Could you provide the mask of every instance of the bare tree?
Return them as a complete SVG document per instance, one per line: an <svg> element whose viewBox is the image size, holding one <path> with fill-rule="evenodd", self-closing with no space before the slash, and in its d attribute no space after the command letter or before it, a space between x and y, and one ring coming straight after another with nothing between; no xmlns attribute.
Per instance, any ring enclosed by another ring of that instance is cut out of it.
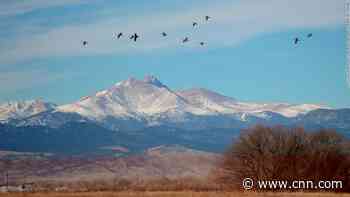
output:
<svg viewBox="0 0 350 197"><path fill-rule="evenodd" d="M350 174L350 156L349 141L345 138L337 133L333 130L323 130L306 132L303 128L288 128L280 126L274 127L258 126L243 131L238 139L234 141L230 148L226 152L220 165L219 169L216 170L216 179L218 182L234 186L240 188L243 179L248 177L257 180L312 180L316 181L321 180L342 180L345 186L344 190L350 190L349 180Z"/></svg>

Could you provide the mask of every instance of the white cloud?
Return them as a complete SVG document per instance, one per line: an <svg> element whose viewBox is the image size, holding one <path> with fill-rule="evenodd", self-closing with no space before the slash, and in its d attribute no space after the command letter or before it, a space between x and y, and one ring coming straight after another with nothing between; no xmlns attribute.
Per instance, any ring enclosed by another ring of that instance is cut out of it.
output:
<svg viewBox="0 0 350 197"><path fill-rule="evenodd" d="M211 3L185 10L175 10L171 12L150 12L140 17L136 12L134 17L108 18L96 23L77 26L63 26L43 33L20 37L10 46L0 48L0 61L8 63L52 56L68 56L122 53L153 51L159 49L174 49L181 46L179 40L185 36L191 36L192 41L189 45L193 47L198 45L198 42L204 40L210 43L211 47L231 46L262 33L301 28L327 28L342 24L344 20L343 0L264 0L250 0L230 1L215 1ZM119 31L131 33L140 32L141 38L138 43L134 43L125 38L121 41L112 40L112 34ZM207 14L213 16L213 20L209 24L201 25L199 30L193 30L191 26L192 21L197 20L204 24L203 17ZM89 46L85 48L80 44L83 39L89 40ZM166 30L169 34L169 38L161 38L160 33Z"/></svg>
<svg viewBox="0 0 350 197"><path fill-rule="evenodd" d="M66 5L70 5L84 2L81 0L24 0L26 1L20 0L3 0L0 4L0 16L12 16L14 15L27 13L38 9L42 9L52 7L62 6Z"/></svg>
<svg viewBox="0 0 350 197"><path fill-rule="evenodd" d="M48 84L46 83L65 78L63 74L52 74L47 71L41 69L39 70L21 71L17 71L1 72L0 75L0 84L1 84L0 88L1 92L5 93L15 93L15 92L38 86Z"/></svg>

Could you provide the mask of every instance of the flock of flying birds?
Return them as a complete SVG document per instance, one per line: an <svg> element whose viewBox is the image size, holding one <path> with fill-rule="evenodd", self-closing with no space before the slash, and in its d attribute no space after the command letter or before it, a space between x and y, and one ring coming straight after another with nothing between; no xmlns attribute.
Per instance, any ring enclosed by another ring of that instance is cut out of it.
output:
<svg viewBox="0 0 350 197"><path fill-rule="evenodd" d="M298 37L297 36L294 40L294 44L296 44L296 45L300 43L301 41L302 40ZM312 38L313 36L312 32L311 34L310 32L307 36L307 38Z"/></svg>
<svg viewBox="0 0 350 197"><path fill-rule="evenodd" d="M138 33L134 33L128 38L131 40L135 42L137 42L137 41L140 37ZM118 33L115 33L114 36L117 39L121 39L124 35L123 31ZM181 41L182 43L186 43L190 41L189 37L184 37ZM199 24L197 22L193 22L192 25L193 28L196 28ZM83 41L82 42L83 46L87 46L89 41L85 40ZM212 18L209 16L205 16L205 21L208 22ZM166 37L169 35L165 32L163 32L162 31L161 36ZM202 46L206 45L204 44L206 43L202 41L202 42L198 43Z"/></svg>
<svg viewBox="0 0 350 197"><path fill-rule="evenodd" d="M136 43L140 36L136 33L135 33L128 38ZM117 39L121 39L124 35L123 31L118 33L115 33L114 37ZM294 44L296 45L300 43L301 41L302 40L298 37L297 36L294 40ZM182 43L186 43L190 41L189 37L186 37L181 40ZM196 28L199 24L197 22L193 22L192 25L193 28ZM85 40L83 41L82 42L83 46L87 46L89 41ZM205 21L208 22L212 18L209 16L205 16ZM169 35L165 32L163 32L162 31L161 36L166 37ZM307 38L309 38L313 37L313 34L311 33L310 32L307 36ZM202 42L198 43L202 46L206 45L204 44L206 43L202 41Z"/></svg>

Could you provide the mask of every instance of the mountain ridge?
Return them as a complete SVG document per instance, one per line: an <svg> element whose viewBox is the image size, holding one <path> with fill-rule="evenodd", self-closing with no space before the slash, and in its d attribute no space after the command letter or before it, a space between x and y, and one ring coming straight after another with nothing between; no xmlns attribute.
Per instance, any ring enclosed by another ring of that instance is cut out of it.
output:
<svg viewBox="0 0 350 197"><path fill-rule="evenodd" d="M118 114L109 113L107 110L105 115L132 114L144 114L151 115L174 110L189 112L198 115L204 115L216 113L231 113L242 112L257 113L265 111L269 111L279 113L285 116L290 117L296 116L301 113L305 113L312 110L322 108L329 108L311 104L304 104L298 105L294 104L280 103L263 104L244 102L240 102L235 99L220 94L213 91L202 88L198 88L179 91L173 91L153 76L146 76L144 80L140 80L133 78L117 83L109 89L101 91L96 94L76 102L75 106L71 104L57 107L62 111L76 112L83 114L82 110L75 107L80 105L92 109L95 115L100 113L101 108L106 106L95 106L100 105L98 102L107 102L106 105L113 104L113 107L118 106L120 110L114 111ZM94 106L86 106L89 99ZM99 100L104 99L103 101Z"/></svg>
<svg viewBox="0 0 350 197"><path fill-rule="evenodd" d="M54 105L46 109L38 110L38 113L25 113L17 118L12 118L6 121L19 126L33 126L37 125L53 127L58 127L69 122L82 122L91 121L112 130L140 130L148 127L159 126L169 126L182 129L197 130L208 128L233 128L238 124L275 123L279 121L284 122L292 121L314 110L321 109L330 109L330 108L312 104L264 103L241 102L234 98L228 97L213 91L202 88L195 88L177 91L173 91L154 76L149 75L142 80L132 78L116 83L112 87L98 92L92 95L83 97L78 101L68 104L58 106ZM0 113L0 117L7 117Z"/></svg>
<svg viewBox="0 0 350 197"><path fill-rule="evenodd" d="M0 122L6 122L11 119L20 119L24 118L47 111L54 110L57 106L58 105L48 102L46 102L40 99L36 99L38 100L18 101L13 101L1 104L0 105Z"/></svg>
<svg viewBox="0 0 350 197"><path fill-rule="evenodd" d="M153 154L168 152L164 146L176 144L198 150L213 152L222 152L242 130L258 124L268 126L282 125L289 127L303 127L311 131L316 129L327 128L335 129L346 136L350 137L350 109L337 109L323 108L317 105L296 105L284 103L270 103L266 104L242 102L236 99L202 88L174 91L162 83L155 77L149 76L142 80L132 78L115 84L111 87L66 105L47 104L43 101L36 101L3 105L4 115L0 113L0 118L15 114L4 121L0 122L0 150L18 151L51 152L61 154L99 153L114 154L102 147L123 147L133 152L141 152L153 147L160 147L161 151L154 149Z"/></svg>

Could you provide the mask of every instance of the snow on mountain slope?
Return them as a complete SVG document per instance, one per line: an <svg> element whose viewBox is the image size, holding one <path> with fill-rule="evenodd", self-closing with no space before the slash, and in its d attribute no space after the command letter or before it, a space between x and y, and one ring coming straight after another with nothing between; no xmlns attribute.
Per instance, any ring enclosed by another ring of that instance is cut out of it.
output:
<svg viewBox="0 0 350 197"><path fill-rule="evenodd" d="M294 117L301 114L304 114L315 109L324 108L320 106L311 104L294 105L290 104L280 103L262 104L256 103L240 102L232 98L218 94L209 90L203 89L191 89L187 90L179 91L176 93L184 98L190 103L198 107L203 108L210 111L214 111L218 113L228 114L237 113L245 113L261 117L263 117L263 112L267 111L272 112L278 113L286 117Z"/></svg>
<svg viewBox="0 0 350 197"><path fill-rule="evenodd" d="M55 109L56 105L51 103L44 102L40 100L31 100L33 101L12 102L5 103L0 105L0 122L5 122L10 119L20 119L28 117L42 112L51 110Z"/></svg>
<svg viewBox="0 0 350 197"><path fill-rule="evenodd" d="M261 110L262 111L270 111L278 113L283 115L287 117L295 117L302 114L305 114L311 111L318 109L329 109L328 107L324 106L317 105L313 104L302 104L298 105L294 104L287 104L284 103L280 104L265 104L264 108L263 106Z"/></svg>
<svg viewBox="0 0 350 197"><path fill-rule="evenodd" d="M95 120L100 120L109 117L130 117L135 118L155 115L164 113L177 114L190 111L195 114L201 114L206 113L206 111L188 104L187 101L173 92L166 86L162 84L159 80L152 76L148 76L143 80L139 80L132 78L129 79L116 84L112 87L110 89L99 92L95 95L82 98L81 100L75 103L58 107L58 110L62 112L75 112Z"/></svg>
<svg viewBox="0 0 350 197"><path fill-rule="evenodd" d="M235 105L236 101L232 98L227 97L211 91L210 90L202 89L191 89L189 90L179 91L176 93L185 99L191 104L200 108L206 109L206 110L219 113L232 113L236 112L230 106Z"/></svg>
<svg viewBox="0 0 350 197"><path fill-rule="evenodd" d="M58 111L63 112L74 112L94 120L100 121L109 117L131 119L147 120L149 125L157 125L159 120L170 120L173 122L179 121L180 122L186 120L186 114L198 115L201 116L229 114L238 114L243 122L249 114L261 118L265 118L265 112L274 112L282 115L286 117L294 117L300 114L303 114L312 110L322 108L321 106L313 105L295 105L279 103L264 104L241 102L229 97L221 95L212 91L204 89L193 89L174 92L153 76L146 76L144 80L139 80L132 78L118 83L106 90L101 91L91 96L83 97L80 101L70 104L58 107Z"/></svg>
<svg viewBox="0 0 350 197"><path fill-rule="evenodd" d="M48 125L52 123L59 126L60 124L72 120L73 114L78 115L78 118L74 117L73 119L87 119L100 123L109 128L117 130L122 129L128 129L132 127L136 130L144 127L161 125L186 127L195 127L199 125L203 127L219 127L225 124L231 125L235 121L242 121L246 122L258 120L267 120L275 118L280 115L290 118L303 114L316 109L325 108L317 105L296 105L280 103L261 104L257 103L241 102L231 98L206 89L194 89L179 91L173 91L163 84L156 78L152 76L146 76L144 80L138 80L133 78L117 83L110 88L82 98L78 101L73 103L56 107L53 104L45 103L41 101L34 101L4 104L0 106L0 121L5 121L11 119L19 119L32 117L24 120L23 125L34 125L38 123ZM52 110L53 113L43 114L41 112ZM60 121L54 121L58 116ZM65 120L65 114L67 114L67 120ZM31 116L40 113L38 116Z"/></svg>

